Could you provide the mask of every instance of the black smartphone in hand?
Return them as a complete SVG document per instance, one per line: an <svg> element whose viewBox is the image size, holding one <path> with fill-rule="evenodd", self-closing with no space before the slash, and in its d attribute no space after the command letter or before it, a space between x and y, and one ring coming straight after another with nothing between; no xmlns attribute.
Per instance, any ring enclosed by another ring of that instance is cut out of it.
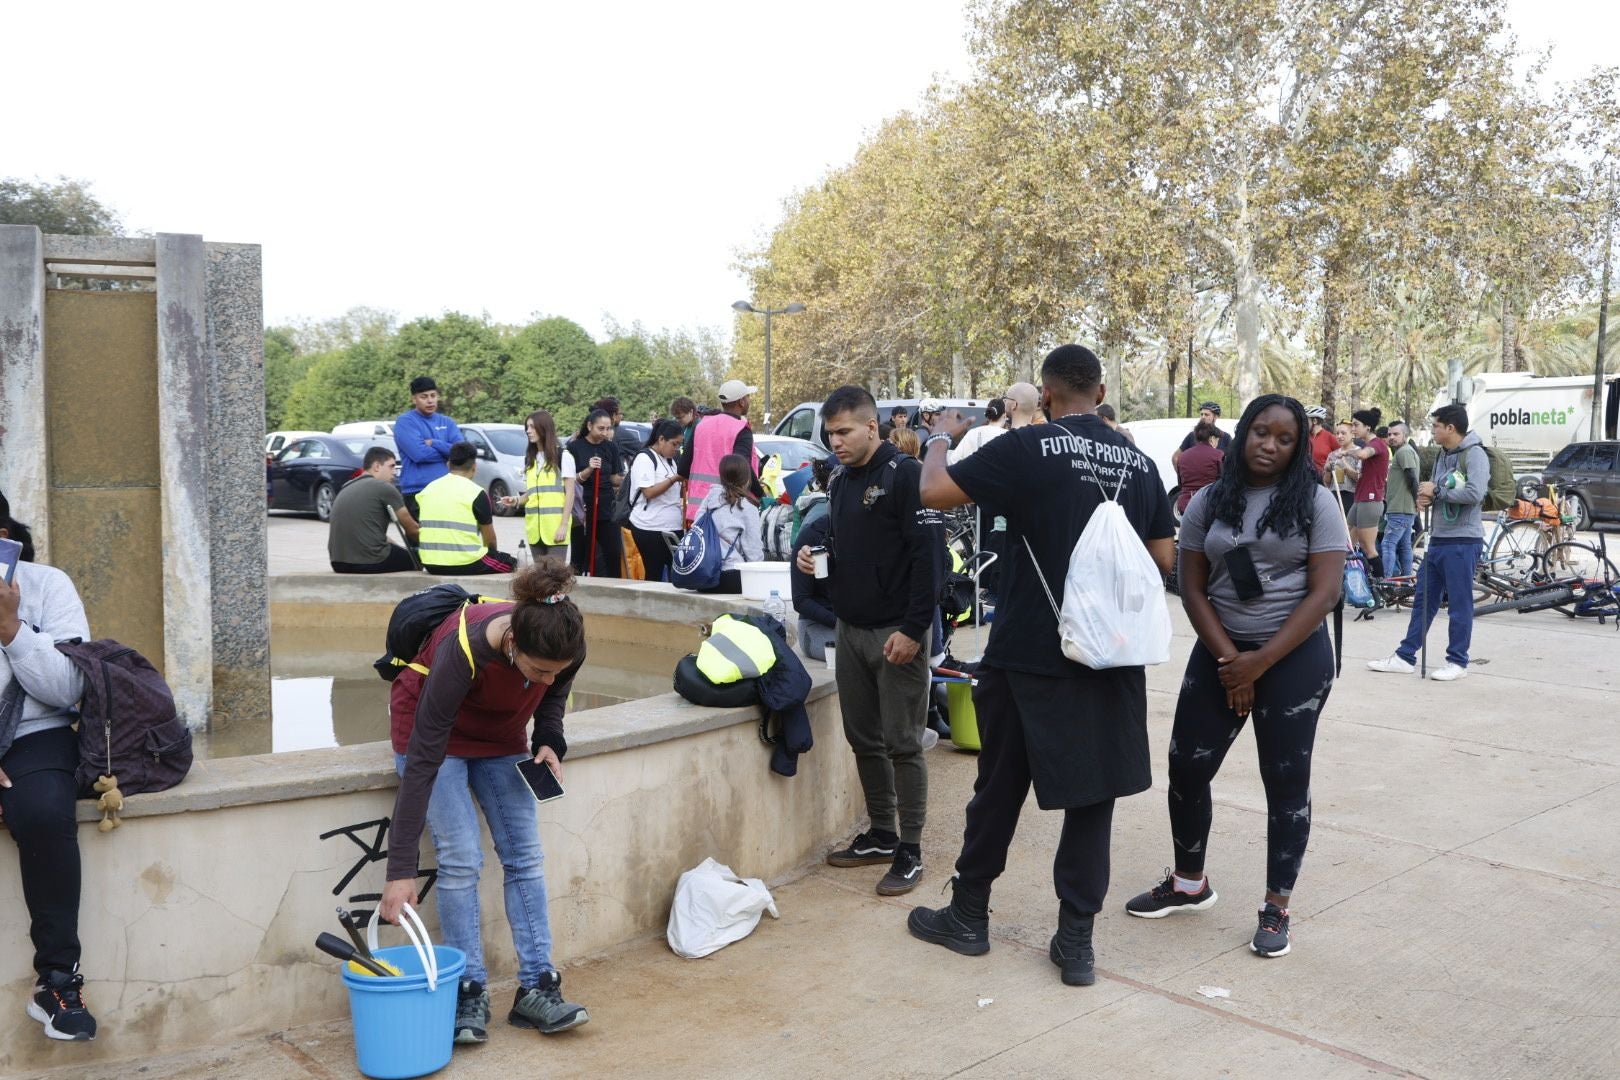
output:
<svg viewBox="0 0 1620 1080"><path fill-rule="evenodd" d="M1239 545L1229 550L1224 557L1224 564L1238 599L1245 602L1256 599L1264 594L1263 585L1254 563L1251 550L1247 546Z"/></svg>
<svg viewBox="0 0 1620 1080"><path fill-rule="evenodd" d="M522 777L539 803L545 803L562 797L565 793L561 783L549 765L537 763L532 759L526 759L516 763L516 767Z"/></svg>

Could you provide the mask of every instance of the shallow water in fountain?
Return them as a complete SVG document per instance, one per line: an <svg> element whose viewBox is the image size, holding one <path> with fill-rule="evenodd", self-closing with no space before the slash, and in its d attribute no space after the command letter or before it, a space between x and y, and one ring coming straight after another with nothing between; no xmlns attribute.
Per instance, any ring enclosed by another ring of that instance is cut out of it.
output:
<svg viewBox="0 0 1620 1080"><path fill-rule="evenodd" d="M388 703L391 684L380 678L370 664L382 650L373 635L333 630L303 630L272 634L272 713L269 725L235 724L218 717L210 731L197 733L196 746L199 756L223 757L284 752L375 742L389 738ZM587 660L576 678L568 707L569 714L669 692L675 663L696 644L682 628L647 622L643 627L626 626L633 620L606 620L599 616L587 622ZM621 639L637 638L635 645Z"/></svg>

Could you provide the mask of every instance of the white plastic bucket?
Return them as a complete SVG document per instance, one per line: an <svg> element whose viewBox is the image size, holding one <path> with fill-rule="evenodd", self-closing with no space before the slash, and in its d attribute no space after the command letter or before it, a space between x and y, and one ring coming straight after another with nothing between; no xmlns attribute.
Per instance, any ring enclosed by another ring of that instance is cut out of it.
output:
<svg viewBox="0 0 1620 1080"><path fill-rule="evenodd" d="M771 591L776 590L786 605L791 603L790 563L783 562L745 562L737 565L740 572L742 598L762 601L769 599Z"/></svg>

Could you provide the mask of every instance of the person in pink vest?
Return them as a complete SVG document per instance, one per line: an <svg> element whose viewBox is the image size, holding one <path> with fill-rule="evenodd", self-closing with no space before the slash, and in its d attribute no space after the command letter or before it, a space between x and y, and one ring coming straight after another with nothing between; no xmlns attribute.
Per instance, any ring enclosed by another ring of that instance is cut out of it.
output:
<svg viewBox="0 0 1620 1080"><path fill-rule="evenodd" d="M717 390L721 411L700 418L682 451L676 471L686 483L684 519L688 526L694 521L710 488L718 482L720 460L728 454L738 454L750 463L752 474L749 490L755 501L764 494L759 482L759 462L754 450L752 433L746 420L751 396L757 389L738 380L728 380Z"/></svg>

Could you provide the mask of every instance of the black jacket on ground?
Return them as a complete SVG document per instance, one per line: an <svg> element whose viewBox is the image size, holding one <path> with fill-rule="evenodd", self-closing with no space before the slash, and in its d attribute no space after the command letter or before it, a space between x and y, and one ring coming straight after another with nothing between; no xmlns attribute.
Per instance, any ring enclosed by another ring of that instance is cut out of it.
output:
<svg viewBox="0 0 1620 1080"><path fill-rule="evenodd" d="M919 491L921 463L884 441L862 468L838 468L830 484L831 604L838 619L865 630L897 626L903 634L927 647L940 589L944 548L943 515L921 506Z"/></svg>

